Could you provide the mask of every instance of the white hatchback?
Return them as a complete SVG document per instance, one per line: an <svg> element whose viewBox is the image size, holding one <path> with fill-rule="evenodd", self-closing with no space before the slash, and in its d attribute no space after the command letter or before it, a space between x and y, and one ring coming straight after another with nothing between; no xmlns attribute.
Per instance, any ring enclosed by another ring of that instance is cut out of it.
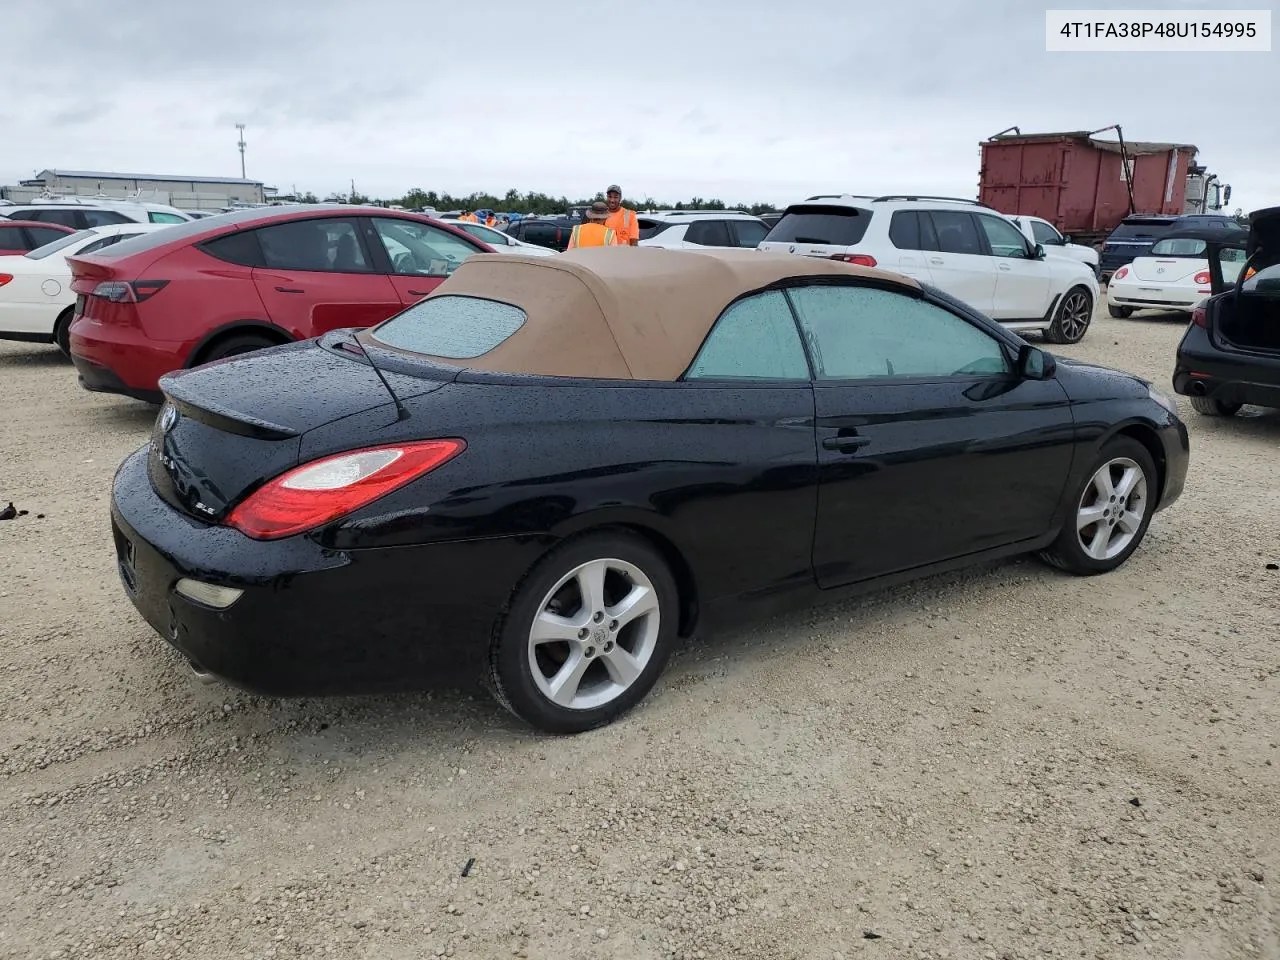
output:
<svg viewBox="0 0 1280 960"><path fill-rule="evenodd" d="M1053 343L1078 343L1088 329L1100 291L1092 268L1073 258L1048 255L1005 216L973 200L920 196L858 196L845 194L815 196L789 207L761 244L759 250L831 258L897 272L928 283L1017 332L1038 332Z"/></svg>
<svg viewBox="0 0 1280 960"><path fill-rule="evenodd" d="M1186 231L1157 240L1147 254L1116 270L1108 283L1106 295L1109 314L1114 318L1128 318L1135 310L1150 309L1180 312L1190 314L1200 302L1212 295L1210 266L1207 257L1207 245L1210 240L1221 241L1232 235L1209 231ZM1225 284L1234 284L1246 260L1245 249L1222 248L1222 279Z"/></svg>
<svg viewBox="0 0 1280 960"><path fill-rule="evenodd" d="M71 290L72 272L65 257L90 253L132 237L166 228L168 224L131 223L96 226L70 234L20 256L5 257L0 263L0 339L55 344L69 357L68 332L77 295Z"/></svg>

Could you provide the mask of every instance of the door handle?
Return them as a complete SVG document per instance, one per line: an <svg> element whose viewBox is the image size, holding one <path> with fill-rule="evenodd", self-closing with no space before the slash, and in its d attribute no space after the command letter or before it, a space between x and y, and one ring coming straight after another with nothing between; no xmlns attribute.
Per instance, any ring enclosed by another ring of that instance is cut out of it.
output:
<svg viewBox="0 0 1280 960"><path fill-rule="evenodd" d="M999 270L1008 272L1012 268L1007 264L1001 262L998 266Z"/></svg>
<svg viewBox="0 0 1280 960"><path fill-rule="evenodd" d="M943 265L945 261L941 258L930 258L930 263L934 265Z"/></svg>
<svg viewBox="0 0 1280 960"><path fill-rule="evenodd" d="M302 288L291 288L278 285L274 287L277 292L293 294L301 294L305 292Z"/></svg>
<svg viewBox="0 0 1280 960"><path fill-rule="evenodd" d="M870 438L858 436L835 436L822 438L823 449L834 450L841 452L851 452L869 444Z"/></svg>
<svg viewBox="0 0 1280 960"><path fill-rule="evenodd" d="M431 293L431 291L427 291L413 290L411 289L407 291L409 295L414 296L421 296L425 297Z"/></svg>

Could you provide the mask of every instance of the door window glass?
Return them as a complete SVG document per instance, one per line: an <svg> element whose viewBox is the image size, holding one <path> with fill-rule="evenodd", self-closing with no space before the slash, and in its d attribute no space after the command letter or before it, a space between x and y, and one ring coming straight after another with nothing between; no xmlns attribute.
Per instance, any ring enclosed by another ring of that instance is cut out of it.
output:
<svg viewBox="0 0 1280 960"><path fill-rule="evenodd" d="M93 227L134 222L131 218L117 211L88 209L81 212L88 227Z"/></svg>
<svg viewBox="0 0 1280 960"><path fill-rule="evenodd" d="M997 339L949 311L906 294L870 287L815 285L788 291L797 311L814 366L815 377L820 380L871 379L890 377L930 378L960 376L989 376L1009 373L1009 360Z"/></svg>
<svg viewBox="0 0 1280 960"><path fill-rule="evenodd" d="M1063 245L1065 241L1059 233L1049 224L1034 220L1030 221L1032 233L1035 238L1036 242L1045 245Z"/></svg>
<svg viewBox="0 0 1280 960"><path fill-rule="evenodd" d="M755 248L764 238L768 232L766 225L758 222L746 220L733 221L734 231L736 235L737 246L745 248Z"/></svg>
<svg viewBox="0 0 1280 960"><path fill-rule="evenodd" d="M727 226L724 220L705 220L689 223L685 238L687 242L705 246L728 247L732 245L729 235Z"/></svg>
<svg viewBox="0 0 1280 960"><path fill-rule="evenodd" d="M919 224L917 214L914 210L894 211L890 223L889 237L891 242L896 248L904 250L921 250Z"/></svg>
<svg viewBox="0 0 1280 960"><path fill-rule="evenodd" d="M382 218L374 218L373 222L393 265L393 272L399 275L447 277L465 260L480 251L460 237L428 225L409 220Z"/></svg>
<svg viewBox="0 0 1280 960"><path fill-rule="evenodd" d="M333 272L362 273L371 271L354 222L343 219L302 219L262 228L256 231L266 268L315 272Z"/></svg>
<svg viewBox="0 0 1280 960"><path fill-rule="evenodd" d="M45 227L30 227L26 230L38 247L50 243L69 235L63 231Z"/></svg>
<svg viewBox="0 0 1280 960"><path fill-rule="evenodd" d="M985 233L993 255L999 257L1026 259L1028 255L1027 242L1024 235L1014 225L1003 219L988 215L977 215Z"/></svg>
<svg viewBox="0 0 1280 960"><path fill-rule="evenodd" d="M938 243L937 250L955 254L983 255L984 251L972 216L966 212L948 211L939 211L925 212L921 211L920 215L922 220L931 220Z"/></svg>
<svg viewBox="0 0 1280 960"><path fill-rule="evenodd" d="M774 290L739 300L725 310L712 329L687 374L689 379L768 379L809 380L809 370L796 326L784 293Z"/></svg>

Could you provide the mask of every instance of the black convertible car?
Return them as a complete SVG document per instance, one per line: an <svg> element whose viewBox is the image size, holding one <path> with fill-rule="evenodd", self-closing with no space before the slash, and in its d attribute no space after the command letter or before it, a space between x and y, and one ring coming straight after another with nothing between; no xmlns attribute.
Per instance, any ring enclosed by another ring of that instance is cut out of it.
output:
<svg viewBox="0 0 1280 960"><path fill-rule="evenodd" d="M112 520L121 578L135 606L199 673L275 696L414 687L481 676L512 712L546 731L577 732L609 721L643 698L679 637L748 616L1029 550L1076 574L1107 573L1138 547L1154 513L1180 496L1188 461L1188 438L1173 401L1130 374L1055 359L943 293L900 276L826 260L755 253L587 249L556 257L474 256L431 295L367 332L345 331L168 376L151 442L124 461L113 484Z"/></svg>
<svg viewBox="0 0 1280 960"><path fill-rule="evenodd" d="M1233 416L1247 403L1280 409L1280 207L1259 210L1250 215L1250 229L1246 237L1211 242L1206 253L1209 264L1211 297L1198 306L1178 348L1173 381L1176 392L1189 396L1196 411L1209 416Z"/></svg>

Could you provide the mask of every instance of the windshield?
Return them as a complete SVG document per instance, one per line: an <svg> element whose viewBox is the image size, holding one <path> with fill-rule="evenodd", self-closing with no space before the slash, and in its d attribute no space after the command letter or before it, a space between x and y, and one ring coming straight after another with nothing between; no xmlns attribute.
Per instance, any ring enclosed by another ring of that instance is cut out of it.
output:
<svg viewBox="0 0 1280 960"><path fill-rule="evenodd" d="M872 215L870 211L852 207L811 205L790 207L765 238L765 242L786 242L846 246L855 245L862 240Z"/></svg>
<svg viewBox="0 0 1280 960"><path fill-rule="evenodd" d="M1206 256L1207 246L1205 240L1186 238L1158 240L1151 248L1151 255L1159 257L1186 257L1191 258L1202 257Z"/></svg>
<svg viewBox="0 0 1280 960"><path fill-rule="evenodd" d="M87 239L97 232L92 229L87 229L66 235L57 240L28 252L25 256L30 259L38 260L45 258L66 248Z"/></svg>

